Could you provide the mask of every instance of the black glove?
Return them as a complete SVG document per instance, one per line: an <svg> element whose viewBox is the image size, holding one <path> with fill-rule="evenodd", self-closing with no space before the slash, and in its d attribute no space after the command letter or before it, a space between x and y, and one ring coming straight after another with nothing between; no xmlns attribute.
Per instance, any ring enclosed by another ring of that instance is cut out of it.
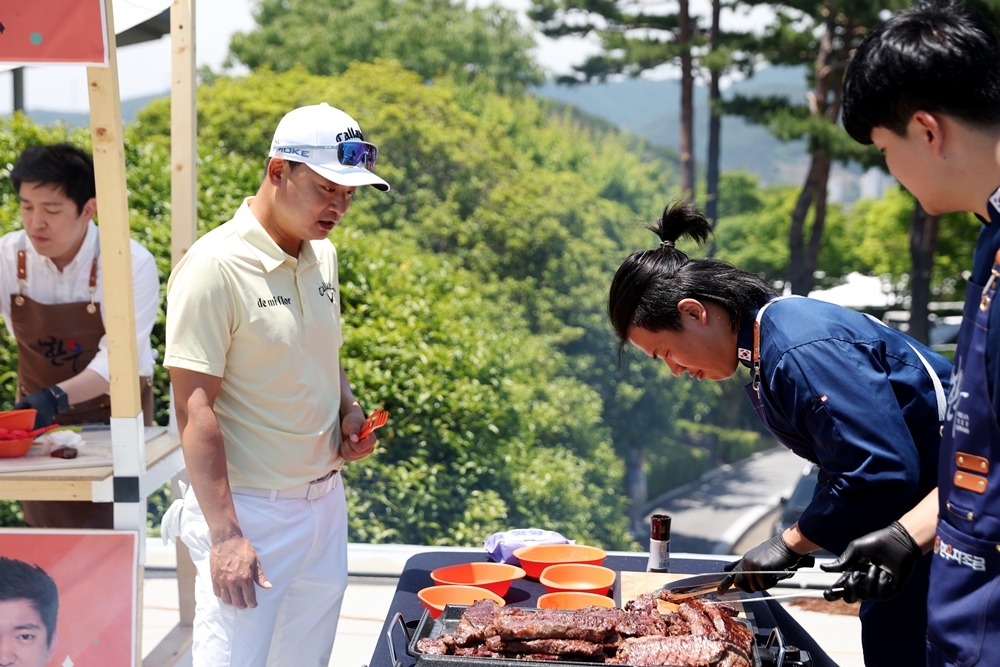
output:
<svg viewBox="0 0 1000 667"><path fill-rule="evenodd" d="M54 416L70 408L68 397L63 390L56 385L52 385L27 395L13 406L14 410L24 409L33 409L37 411L33 429L38 429L52 424Z"/></svg>
<svg viewBox="0 0 1000 667"><path fill-rule="evenodd" d="M861 600L886 600L900 593L923 552L903 526L898 521L885 528L868 534L852 541L842 555L834 563L821 565L823 571L844 573L832 587L823 593L827 601L842 598L851 603Z"/></svg>
<svg viewBox="0 0 1000 667"><path fill-rule="evenodd" d="M780 534L748 551L742 559L726 565L724 570L731 573L720 582L717 593L723 596L734 584L737 588L750 593L771 588L781 579L785 578L789 575L767 574L758 574L763 571L770 572L782 570L792 570L802 566L811 566L814 562L813 557L800 555L790 550Z"/></svg>

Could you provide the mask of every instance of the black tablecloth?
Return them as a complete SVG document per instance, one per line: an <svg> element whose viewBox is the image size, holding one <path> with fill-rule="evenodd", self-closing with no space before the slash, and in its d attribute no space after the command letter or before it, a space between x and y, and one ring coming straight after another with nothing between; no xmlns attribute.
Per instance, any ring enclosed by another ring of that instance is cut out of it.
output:
<svg viewBox="0 0 1000 667"><path fill-rule="evenodd" d="M416 660L406 653L407 638L398 627L392 628L392 622L397 612L402 614L408 630L412 633L425 610L416 594L419 590L434 585L429 573L436 568L462 563L489 561L488 555L465 552L425 552L413 556L408 560L400 577L389 612L368 667L394 667L387 643L387 634L391 632L397 658L401 667L412 667ZM752 610L762 642L776 625L784 636L786 643L811 652L814 667L838 667L801 627L777 602L753 603ZM538 597L546 592L544 586L537 581L524 578L514 582L505 598L507 605L533 607ZM719 572L728 561L719 561L671 557L671 572L695 574L705 572ZM609 555L603 565L617 571L644 571L648 560L645 556Z"/></svg>

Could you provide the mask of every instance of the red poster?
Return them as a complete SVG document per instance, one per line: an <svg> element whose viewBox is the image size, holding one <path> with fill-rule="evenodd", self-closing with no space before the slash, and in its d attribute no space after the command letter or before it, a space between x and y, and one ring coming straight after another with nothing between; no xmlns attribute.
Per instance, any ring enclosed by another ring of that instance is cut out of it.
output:
<svg viewBox="0 0 1000 667"><path fill-rule="evenodd" d="M130 667L134 665L137 573L137 535L131 532L103 531L0 529L0 651L18 651L17 659L10 655L1 656L11 664L28 667L81 667L93 665L104 667Z"/></svg>
<svg viewBox="0 0 1000 667"><path fill-rule="evenodd" d="M71 64L97 66L107 66L108 56L104 0L0 0L0 63L25 64Z"/></svg>

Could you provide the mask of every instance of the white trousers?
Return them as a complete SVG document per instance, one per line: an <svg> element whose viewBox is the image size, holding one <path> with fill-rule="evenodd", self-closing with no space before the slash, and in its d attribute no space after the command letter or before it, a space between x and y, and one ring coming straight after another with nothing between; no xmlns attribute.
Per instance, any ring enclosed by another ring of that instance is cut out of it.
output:
<svg viewBox="0 0 1000 667"><path fill-rule="evenodd" d="M193 634L193 667L328 667L347 581L347 513L343 486L338 474L336 487L320 499L275 499L233 494L233 500L243 534L255 549L271 589L256 588L258 607L241 609L225 604L214 594L209 564L210 540L208 527L192 490L186 492L181 523L181 538L188 547L197 570L196 583L196 609Z"/></svg>

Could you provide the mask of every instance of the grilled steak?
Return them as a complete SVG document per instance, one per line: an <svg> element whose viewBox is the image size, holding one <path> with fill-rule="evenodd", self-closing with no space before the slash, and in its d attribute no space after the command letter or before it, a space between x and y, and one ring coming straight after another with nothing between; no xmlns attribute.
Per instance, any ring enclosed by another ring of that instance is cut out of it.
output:
<svg viewBox="0 0 1000 667"><path fill-rule="evenodd" d="M490 650L510 654L543 654L593 658L604 655L603 645L584 641L563 639L544 639L525 641L503 641L497 635L488 639L485 644Z"/></svg>
<svg viewBox="0 0 1000 667"><path fill-rule="evenodd" d="M494 627L497 618L503 608L491 600L484 599L475 602L462 613L461 618L452 636L454 643L458 646L463 647L481 643L487 638L496 634Z"/></svg>
<svg viewBox="0 0 1000 667"><path fill-rule="evenodd" d="M490 650L483 644L479 644L474 646L458 648L454 651L456 656L476 657L491 657L500 658L507 657L502 654Z"/></svg>
<svg viewBox="0 0 1000 667"><path fill-rule="evenodd" d="M673 667L713 667L725 653L725 644L715 638L687 636L661 637L653 636L626 639L619 648L617 656L606 662L613 664L634 665L640 667L666 665Z"/></svg>
<svg viewBox="0 0 1000 667"><path fill-rule="evenodd" d="M544 610L536 613L501 615L496 620L495 627L498 635L505 641L516 640L550 639L572 639L600 643L615 632L615 625L610 619L581 613L556 610Z"/></svg>
<svg viewBox="0 0 1000 667"><path fill-rule="evenodd" d="M434 655L448 655L448 650L447 646L443 640L426 637L420 639L417 643L416 650L423 654Z"/></svg>
<svg viewBox="0 0 1000 667"><path fill-rule="evenodd" d="M624 637L655 636L662 636L667 634L667 627L666 623L658 613L654 614L634 613L627 615L627 618L616 625L617 631Z"/></svg>
<svg viewBox="0 0 1000 667"><path fill-rule="evenodd" d="M657 599L651 593L642 593L633 600L627 602L625 607L629 612L652 613L658 613Z"/></svg>
<svg viewBox="0 0 1000 667"><path fill-rule="evenodd" d="M425 654L527 660L569 660L603 662L640 667L666 665L673 667L753 667L753 636L750 630L734 618L736 610L728 605L707 603L698 599L685 600L674 613L661 618L652 596L646 595L626 605L627 612L616 608L591 607L575 611L551 610L529 610L513 607L501 607L490 601L478 601L464 611L453 634L444 634L436 639L424 638L418 641L416 649Z"/></svg>
<svg viewBox="0 0 1000 667"><path fill-rule="evenodd" d="M678 613L674 612L662 617L667 627L666 634L674 636L683 635L692 635L690 626Z"/></svg>
<svg viewBox="0 0 1000 667"><path fill-rule="evenodd" d="M691 634L695 636L710 636L716 634L717 631L714 625L705 612L702 605L696 601L690 600L682 603L679 607L677 612L683 620L687 622L690 628Z"/></svg>

